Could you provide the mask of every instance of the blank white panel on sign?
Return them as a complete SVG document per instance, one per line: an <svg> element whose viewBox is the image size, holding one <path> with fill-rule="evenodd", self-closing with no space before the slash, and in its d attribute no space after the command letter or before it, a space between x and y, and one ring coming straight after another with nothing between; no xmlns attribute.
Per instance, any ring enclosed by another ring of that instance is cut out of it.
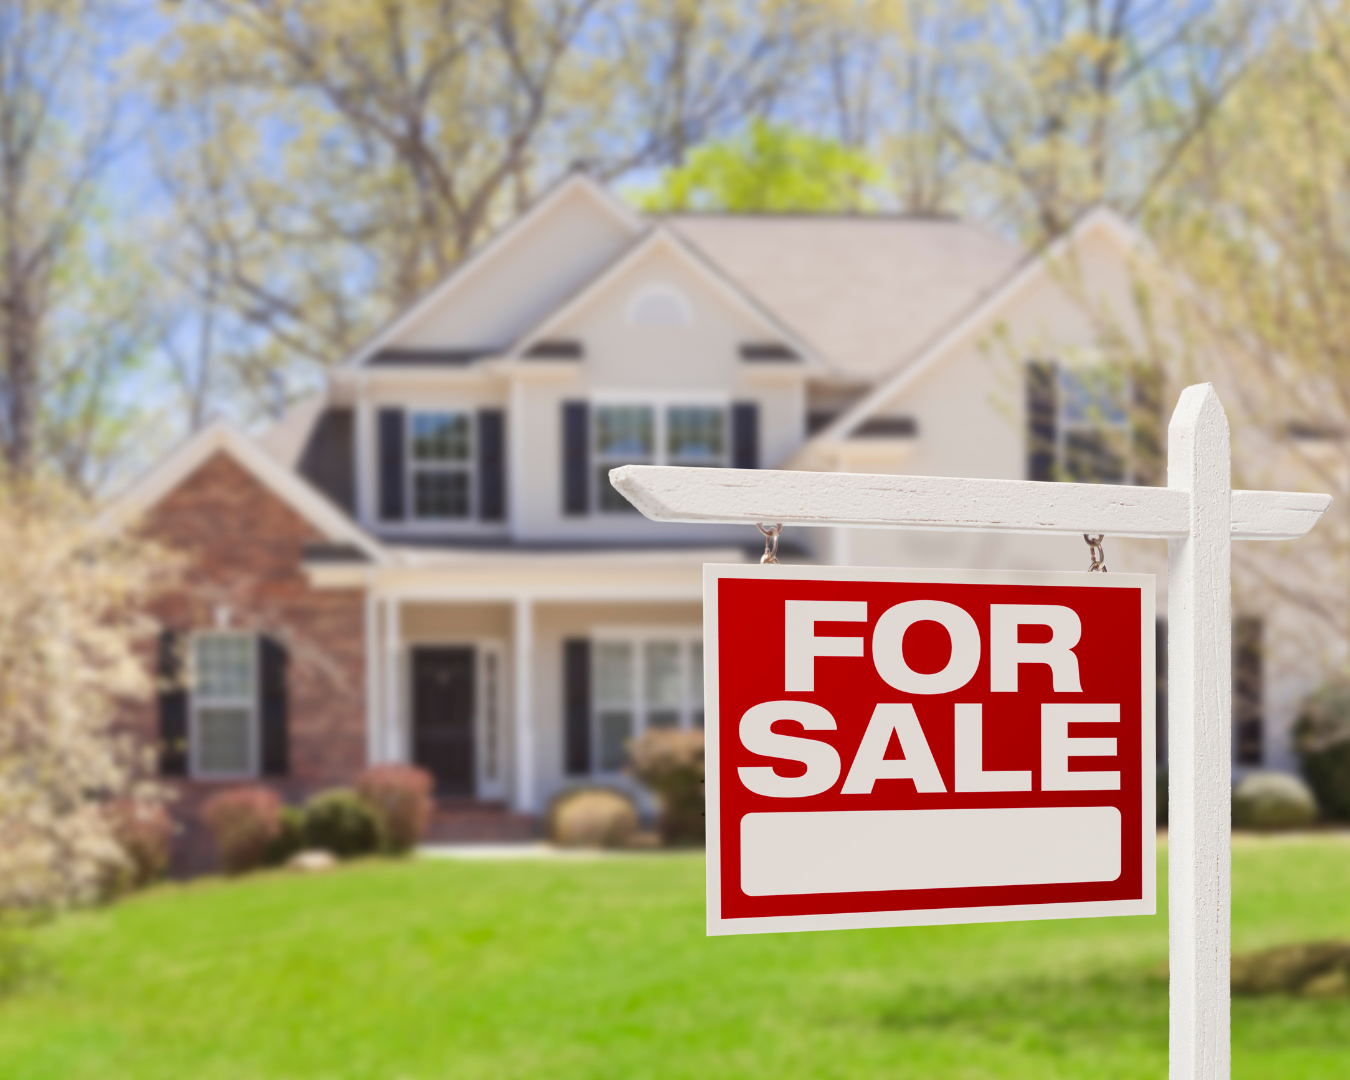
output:
<svg viewBox="0 0 1350 1080"><path fill-rule="evenodd" d="M1114 881L1121 873L1122 824L1120 810L1110 806L749 813L741 821L741 887L748 896L765 896Z"/></svg>

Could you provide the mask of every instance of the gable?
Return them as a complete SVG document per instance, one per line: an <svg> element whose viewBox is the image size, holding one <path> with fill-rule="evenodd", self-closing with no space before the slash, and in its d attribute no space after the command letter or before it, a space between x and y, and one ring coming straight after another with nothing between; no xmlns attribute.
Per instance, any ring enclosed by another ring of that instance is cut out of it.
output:
<svg viewBox="0 0 1350 1080"><path fill-rule="evenodd" d="M407 361L428 353L456 359L502 352L622 254L633 242L641 225L618 201L584 177L572 177L460 267L362 349L354 361L379 363L381 354Z"/></svg>

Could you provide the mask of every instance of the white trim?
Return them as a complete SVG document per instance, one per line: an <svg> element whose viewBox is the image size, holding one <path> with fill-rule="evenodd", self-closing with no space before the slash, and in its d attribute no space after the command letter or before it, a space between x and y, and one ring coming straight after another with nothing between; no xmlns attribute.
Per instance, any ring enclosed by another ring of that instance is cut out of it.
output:
<svg viewBox="0 0 1350 1080"><path fill-rule="evenodd" d="M325 496L296 474L284 468L248 439L223 422L218 422L202 430L175 449L108 506L98 518L97 527L113 530L122 528L166 497L212 456L219 452L228 454L250 474L330 540L354 545L375 563L386 561L383 549Z"/></svg>
<svg viewBox="0 0 1350 1080"><path fill-rule="evenodd" d="M683 238L663 224L658 223L636 244L595 277L569 300L556 309L523 335L509 355L514 363L531 363L523 356L535 343L549 337L555 328L578 312L629 271L640 260L657 248L667 250L682 262L686 269L709 284L740 312L759 324L765 331L787 343L801 358L801 363L792 365L794 371L805 372L829 368L813 348L750 295L726 277L717 267L695 252Z"/></svg>
<svg viewBox="0 0 1350 1080"><path fill-rule="evenodd" d="M878 385L861 400L800 447L793 458L810 448L821 449L824 444L848 438L857 427L879 410L891 404L921 377L958 347L983 330L1026 291L1047 275L1053 265L1092 233L1101 231L1121 247L1127 256L1143 246L1143 237L1115 212L1099 206L1081 218L1072 229L1013 271L1003 284L913 357L904 361L898 371Z"/></svg>
<svg viewBox="0 0 1350 1080"><path fill-rule="evenodd" d="M573 173L562 180L527 210L466 259L410 306L379 330L341 364L341 368L359 367L429 311L444 302L489 263L495 254L518 239L537 221L545 217L551 208L575 191L583 192L618 221L633 237L642 232L643 222L632 210L585 174Z"/></svg>
<svg viewBox="0 0 1350 1080"><path fill-rule="evenodd" d="M704 567L705 713L705 795L707 803L707 932L709 936L758 933L1002 921L1017 921L1122 915L1150 915L1156 913L1156 854L1150 840L1155 830L1155 702L1155 612L1153 575L1122 574L1098 575L1068 572L793 566L709 566ZM1121 588L1139 590L1141 607L1140 762L1142 780L1138 823L1144 838L1141 854L1141 896L1136 899L1064 903L722 919L721 910L720 806L718 636L718 581L727 578L759 578L869 582L927 582Z"/></svg>
<svg viewBox="0 0 1350 1080"><path fill-rule="evenodd" d="M514 729L515 769L514 799L515 809L522 813L533 813L536 808L535 795L534 704L533 669L535 657L535 635L533 601L529 596L520 596L514 603L512 637L513 666L515 687L514 702L515 723Z"/></svg>

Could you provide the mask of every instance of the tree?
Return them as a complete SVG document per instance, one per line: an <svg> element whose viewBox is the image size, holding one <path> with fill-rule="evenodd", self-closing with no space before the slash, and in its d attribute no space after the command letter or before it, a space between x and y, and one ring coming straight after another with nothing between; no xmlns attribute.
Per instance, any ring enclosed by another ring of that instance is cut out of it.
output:
<svg viewBox="0 0 1350 1080"><path fill-rule="evenodd" d="M67 434L89 435L92 418L73 426L70 393L79 383L79 396L88 406L90 386L106 384L105 375L69 369L70 358L57 355L62 339L67 344L98 326L102 315L124 322L122 315L97 310L97 302L80 304L80 288L89 282L78 265L91 257L90 213L97 200L99 182L116 152L120 96L100 53L109 47L106 31L118 13L98 0L11 0L0 14L0 448L10 471L29 474L48 449L79 473L87 463L88 444L76 464L68 455ZM44 391L54 387L52 426L44 431Z"/></svg>
<svg viewBox="0 0 1350 1080"><path fill-rule="evenodd" d="M742 212L787 211L857 211L871 205L871 192L883 179L883 170L863 152L817 136L756 119L745 133L730 140L709 142L691 151L685 164L665 171L656 190L638 196L643 208L654 211L723 210Z"/></svg>
<svg viewBox="0 0 1350 1080"><path fill-rule="evenodd" d="M39 479L0 485L0 650L0 899L0 909L41 909L93 900L123 862L112 809L123 798L154 806L161 796L127 737L115 725L124 702L149 693L143 649L154 627L144 614L145 601L173 570L169 558L133 537L102 534L92 523L92 507L59 485Z"/></svg>
<svg viewBox="0 0 1350 1080"><path fill-rule="evenodd" d="M679 160L688 145L770 99L791 72L792 23L805 0L763 2L666 0L624 5L610 0L192 0L175 6L143 73L156 90L163 122L157 139L160 171L173 203L165 268L202 311L168 336L177 350L174 371L191 373L192 396L213 379L265 404L311 383L321 367L340 358L385 318L405 306L578 159L607 179L638 167Z"/></svg>

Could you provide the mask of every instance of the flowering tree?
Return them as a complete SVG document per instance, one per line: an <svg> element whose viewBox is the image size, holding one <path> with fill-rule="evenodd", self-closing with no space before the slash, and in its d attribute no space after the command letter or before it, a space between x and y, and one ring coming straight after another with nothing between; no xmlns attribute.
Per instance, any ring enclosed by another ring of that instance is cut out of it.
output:
<svg viewBox="0 0 1350 1080"><path fill-rule="evenodd" d="M138 539L99 532L87 504L57 486L35 480L0 484L0 689L0 908L44 909L92 900L125 868L126 858L117 841L117 823L129 805L159 803L160 793L141 766L131 734L117 728L119 708L152 690L139 646L155 628L145 613L145 601L172 568L172 561Z"/></svg>

